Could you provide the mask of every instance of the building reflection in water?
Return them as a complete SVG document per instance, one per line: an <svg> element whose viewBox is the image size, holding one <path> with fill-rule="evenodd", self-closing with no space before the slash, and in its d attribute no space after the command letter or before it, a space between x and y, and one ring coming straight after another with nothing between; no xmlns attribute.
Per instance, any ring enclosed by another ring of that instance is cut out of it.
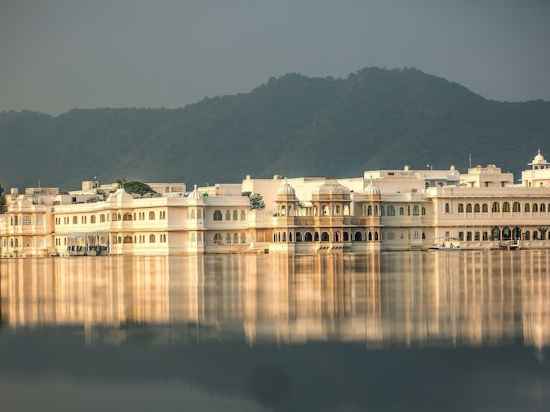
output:
<svg viewBox="0 0 550 412"><path fill-rule="evenodd" d="M295 257L280 255L237 255L170 257L121 257L26 259L4 260L0 262L1 319L3 327L11 329L45 326L83 326L89 337L95 328L107 328L115 331L137 326L157 331L207 327L223 337L243 337L250 342L272 341L284 343L325 340L364 342L370 346L399 345L490 345L521 339L528 345L543 347L550 341L550 252L543 249L517 252L491 251L375 253L368 255L326 255Z"/></svg>

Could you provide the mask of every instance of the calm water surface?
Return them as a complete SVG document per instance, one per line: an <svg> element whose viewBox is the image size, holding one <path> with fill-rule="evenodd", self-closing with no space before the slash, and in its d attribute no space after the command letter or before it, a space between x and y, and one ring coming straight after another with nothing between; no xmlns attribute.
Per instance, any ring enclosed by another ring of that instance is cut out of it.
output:
<svg viewBox="0 0 550 412"><path fill-rule="evenodd" d="M118 257L0 260L0 409L8 411L400 411L550 411L550 361L547 346L550 341L550 251L483 252L459 251L292 257L269 255L245 255L182 257Z"/></svg>

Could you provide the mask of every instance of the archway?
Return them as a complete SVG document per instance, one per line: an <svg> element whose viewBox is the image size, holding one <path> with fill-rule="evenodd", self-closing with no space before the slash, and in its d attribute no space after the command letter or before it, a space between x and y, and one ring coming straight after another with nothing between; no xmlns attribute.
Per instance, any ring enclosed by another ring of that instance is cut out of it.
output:
<svg viewBox="0 0 550 412"><path fill-rule="evenodd" d="M362 238L362 233L360 232L356 232L354 236L354 240L356 241L360 241L364 240Z"/></svg>
<svg viewBox="0 0 550 412"><path fill-rule="evenodd" d="M502 231L502 239L505 240L511 240L512 236L512 232L510 228L511 227L504 227Z"/></svg>
<svg viewBox="0 0 550 412"><path fill-rule="evenodd" d="M311 233L310 232L306 232L304 236L304 241L307 242L311 242L313 241L313 237Z"/></svg>
<svg viewBox="0 0 550 412"><path fill-rule="evenodd" d="M492 240L500 240L500 229L497 227L493 227L493 229L491 231L491 236Z"/></svg>
<svg viewBox="0 0 550 412"><path fill-rule="evenodd" d="M322 232L321 237L321 241L324 242L328 242L329 240L329 234L326 232Z"/></svg>

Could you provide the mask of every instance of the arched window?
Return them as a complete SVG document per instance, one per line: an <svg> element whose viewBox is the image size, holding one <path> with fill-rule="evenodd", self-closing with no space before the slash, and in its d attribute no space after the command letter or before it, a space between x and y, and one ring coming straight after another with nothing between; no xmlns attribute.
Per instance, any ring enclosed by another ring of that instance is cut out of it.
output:
<svg viewBox="0 0 550 412"><path fill-rule="evenodd" d="M321 236L321 240L322 242L326 242L329 241L329 234L326 232L322 232Z"/></svg>
<svg viewBox="0 0 550 412"><path fill-rule="evenodd" d="M375 232L374 235L374 240L377 241L379 240L379 236L378 232Z"/></svg>
<svg viewBox="0 0 550 412"><path fill-rule="evenodd" d="M539 238L538 231L534 230L533 233L533 240L538 240Z"/></svg>
<svg viewBox="0 0 550 412"><path fill-rule="evenodd" d="M529 213L530 211L530 205L527 203L525 203L524 206L524 212Z"/></svg>
<svg viewBox="0 0 550 412"><path fill-rule="evenodd" d="M526 230L528 231L525 231L524 236L524 240L530 240L530 231Z"/></svg>
<svg viewBox="0 0 550 412"><path fill-rule="evenodd" d="M123 216L123 221L132 221L132 214L130 213L125 213Z"/></svg>
<svg viewBox="0 0 550 412"><path fill-rule="evenodd" d="M213 216L213 220L216 221L221 221L223 219L222 212L219 210L215 210Z"/></svg>
<svg viewBox="0 0 550 412"><path fill-rule="evenodd" d="M472 241L472 232L468 231L466 234L466 240L468 241Z"/></svg>
<svg viewBox="0 0 550 412"><path fill-rule="evenodd" d="M333 238L335 242L339 242L340 240L339 232L334 232L333 237Z"/></svg>
<svg viewBox="0 0 550 412"><path fill-rule="evenodd" d="M476 203L474 206L474 213L480 213L480 205Z"/></svg>
<svg viewBox="0 0 550 412"><path fill-rule="evenodd" d="M304 236L304 241L307 242L312 242L313 240L312 234L310 232L306 232Z"/></svg>
<svg viewBox="0 0 550 412"><path fill-rule="evenodd" d="M500 204L497 202L493 202L492 207L492 212L495 213L499 213L500 211Z"/></svg>
<svg viewBox="0 0 550 412"><path fill-rule="evenodd" d="M245 233L241 233L240 238L241 238L241 242L242 244L246 243L246 235Z"/></svg>
<svg viewBox="0 0 550 412"><path fill-rule="evenodd" d="M231 220L231 212L230 210L226 210L225 213L225 220Z"/></svg>
<svg viewBox="0 0 550 412"><path fill-rule="evenodd" d="M238 233L234 233L233 236L233 243L238 244L239 242L239 240Z"/></svg>
<svg viewBox="0 0 550 412"><path fill-rule="evenodd" d="M448 214L450 213L450 207L449 203L445 203L445 213Z"/></svg>
<svg viewBox="0 0 550 412"><path fill-rule="evenodd" d="M105 216L106 215L102 214L100 216L100 223L104 223L105 221Z"/></svg>
<svg viewBox="0 0 550 412"><path fill-rule="evenodd" d="M372 233L373 232L368 232L368 240L371 241L373 240Z"/></svg>
<svg viewBox="0 0 550 412"><path fill-rule="evenodd" d="M509 202L504 202L503 204L502 211L506 213L510 212L510 206Z"/></svg>
<svg viewBox="0 0 550 412"><path fill-rule="evenodd" d="M282 241L285 242L286 242L286 232L283 232L282 235Z"/></svg>
<svg viewBox="0 0 550 412"><path fill-rule="evenodd" d="M513 205L512 211L515 213L519 213L521 211L521 207L519 202L514 202Z"/></svg>
<svg viewBox="0 0 550 412"><path fill-rule="evenodd" d="M246 214L245 210L241 210L240 215L240 220L245 220L246 218Z"/></svg>
<svg viewBox="0 0 550 412"><path fill-rule="evenodd" d="M123 240L124 245L125 244L129 244L133 243L133 240L131 236L125 236Z"/></svg>
<svg viewBox="0 0 550 412"><path fill-rule="evenodd" d="M232 216L233 218L233 220L238 220L238 210L233 210Z"/></svg>
<svg viewBox="0 0 550 412"><path fill-rule="evenodd" d="M426 214L426 209L427 208L423 207L422 206L421 211L422 216L425 216Z"/></svg>
<svg viewBox="0 0 550 412"><path fill-rule="evenodd" d="M389 205L388 208L387 212L388 216L395 216L395 207L393 205Z"/></svg>
<svg viewBox="0 0 550 412"><path fill-rule="evenodd" d="M461 202L458 206L458 213L464 213L464 206Z"/></svg>
<svg viewBox="0 0 550 412"><path fill-rule="evenodd" d="M375 216L379 216L378 207L376 204L374 207L374 211L373 215Z"/></svg>
<svg viewBox="0 0 550 412"><path fill-rule="evenodd" d="M320 233L316 232L314 234L314 241L317 241L315 242L319 241L319 234Z"/></svg>
<svg viewBox="0 0 550 412"><path fill-rule="evenodd" d="M344 231L343 234L343 240L344 242L348 242L349 240L349 233L346 231Z"/></svg>
<svg viewBox="0 0 550 412"><path fill-rule="evenodd" d="M486 204L482 204L482 213L488 213L488 205Z"/></svg>
<svg viewBox="0 0 550 412"><path fill-rule="evenodd" d="M381 216L385 216L385 208L382 204L380 207L380 214Z"/></svg>
<svg viewBox="0 0 550 412"><path fill-rule="evenodd" d="M360 232L356 232L354 236L354 240L356 241L360 241L364 240L362 238L362 233Z"/></svg>
<svg viewBox="0 0 550 412"><path fill-rule="evenodd" d="M156 242L156 238L154 234L151 234L149 237L149 243L154 243Z"/></svg>
<svg viewBox="0 0 550 412"><path fill-rule="evenodd" d="M289 242L292 242L292 232L289 232L288 237Z"/></svg>
<svg viewBox="0 0 550 412"><path fill-rule="evenodd" d="M150 211L149 214L149 220L155 220L156 216L155 218L155 213L154 211Z"/></svg>
<svg viewBox="0 0 550 412"><path fill-rule="evenodd" d="M95 215L91 215L90 219L90 223L93 224L97 223L96 222L96 217Z"/></svg>
<svg viewBox="0 0 550 412"><path fill-rule="evenodd" d="M222 237L221 233L214 233L214 244L219 245L223 244L222 243ZM273 236L275 236L274 234ZM274 238L273 240L275 240Z"/></svg>
<svg viewBox="0 0 550 412"><path fill-rule="evenodd" d="M340 206L338 205L336 205L335 209L335 213L336 215L340 215Z"/></svg>
<svg viewBox="0 0 550 412"><path fill-rule="evenodd" d="M226 233L225 236L225 243L227 244L231 244L231 235L230 233Z"/></svg>
<svg viewBox="0 0 550 412"><path fill-rule="evenodd" d="M468 203L466 206L466 213L472 213L472 204Z"/></svg>
<svg viewBox="0 0 550 412"><path fill-rule="evenodd" d="M400 207L399 211L399 215L402 216L404 216L404 207Z"/></svg>
<svg viewBox="0 0 550 412"><path fill-rule="evenodd" d="M368 216L372 216L372 206L370 205L368 205L367 210L367 214Z"/></svg>
<svg viewBox="0 0 550 412"><path fill-rule="evenodd" d="M414 205L413 210L413 214L414 216L418 216L419 214L419 207L418 205Z"/></svg>
<svg viewBox="0 0 550 412"><path fill-rule="evenodd" d="M500 240L500 229L498 227L494 227L491 232L491 236L492 240Z"/></svg>
<svg viewBox="0 0 550 412"><path fill-rule="evenodd" d="M302 236L301 232L296 232L295 237L295 241L298 242L302 242Z"/></svg>
<svg viewBox="0 0 550 412"><path fill-rule="evenodd" d="M542 204L541 202L540 207L539 209L541 213L545 213L546 211L546 206L543 202Z"/></svg>
<svg viewBox="0 0 550 412"><path fill-rule="evenodd" d="M533 213L537 213L538 211L538 204L534 203L532 206L532 211Z"/></svg>
<svg viewBox="0 0 550 412"><path fill-rule="evenodd" d="M323 205L322 208L322 215L324 216L328 216L330 213L328 205Z"/></svg>
<svg viewBox="0 0 550 412"><path fill-rule="evenodd" d="M487 241L488 239L488 232L484 231L482 235L482 239L483 241Z"/></svg>

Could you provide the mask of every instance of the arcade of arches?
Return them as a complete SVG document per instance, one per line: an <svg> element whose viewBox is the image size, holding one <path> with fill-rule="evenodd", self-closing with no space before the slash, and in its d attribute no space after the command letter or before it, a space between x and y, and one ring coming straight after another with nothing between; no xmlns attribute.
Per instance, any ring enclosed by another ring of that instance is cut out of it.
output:
<svg viewBox="0 0 550 412"><path fill-rule="evenodd" d="M361 230L339 231L320 230L316 231L312 230L307 230L305 231L277 231L273 233L273 242L288 242L292 243L303 242L332 242L336 243L341 242L376 242L381 240L381 235L378 230L360 231Z"/></svg>

